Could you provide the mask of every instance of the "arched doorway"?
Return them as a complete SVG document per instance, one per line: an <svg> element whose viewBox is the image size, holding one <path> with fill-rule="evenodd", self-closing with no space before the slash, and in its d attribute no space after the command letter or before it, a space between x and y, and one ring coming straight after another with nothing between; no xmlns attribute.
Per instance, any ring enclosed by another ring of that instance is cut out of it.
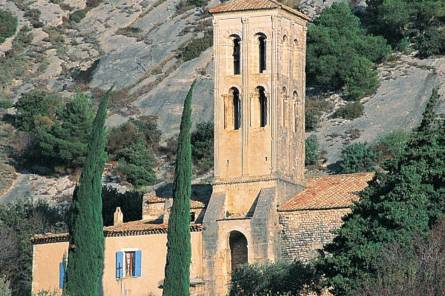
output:
<svg viewBox="0 0 445 296"><path fill-rule="evenodd" d="M229 238L229 242L231 259L231 270L232 272L237 268L242 265L248 263L248 253L247 240L246 238L241 232L237 231L232 231L230 234Z"/></svg>

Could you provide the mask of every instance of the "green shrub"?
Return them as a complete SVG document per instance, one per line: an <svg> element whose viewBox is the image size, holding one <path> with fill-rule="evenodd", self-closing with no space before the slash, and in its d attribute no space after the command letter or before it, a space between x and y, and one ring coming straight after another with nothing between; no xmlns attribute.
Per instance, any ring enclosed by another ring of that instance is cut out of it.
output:
<svg viewBox="0 0 445 296"><path fill-rule="evenodd" d="M334 118L342 118L350 120L352 120L359 117L363 114L364 108L363 104L361 102L357 101L355 102L351 102L341 107L337 110L335 112L333 115Z"/></svg>
<svg viewBox="0 0 445 296"><path fill-rule="evenodd" d="M138 128L130 120L120 126L112 129L109 133L108 139L107 150L110 155L115 160L119 154L120 154L122 150L130 146L142 137L142 134Z"/></svg>
<svg viewBox="0 0 445 296"><path fill-rule="evenodd" d="M158 127L157 123L158 117L156 116L141 116L137 118L130 120L130 123L134 124L142 134L144 139L146 143L153 151L157 150L162 133Z"/></svg>
<svg viewBox="0 0 445 296"><path fill-rule="evenodd" d="M103 1L101 0L87 0L86 2L86 6L89 8L94 8L100 5Z"/></svg>
<svg viewBox="0 0 445 296"><path fill-rule="evenodd" d="M213 45L213 34L210 32L206 31L203 37L199 38L192 39L191 41L184 46L180 48L179 56L184 62L187 61L194 59L200 56L201 53Z"/></svg>
<svg viewBox="0 0 445 296"><path fill-rule="evenodd" d="M9 282L4 275L0 275L0 296L12 296L12 292L9 286Z"/></svg>
<svg viewBox="0 0 445 296"><path fill-rule="evenodd" d="M9 84L13 79L19 78L23 79L24 74L27 67L31 62L31 58L27 55L25 53L28 47L32 40L32 34L30 34L30 29L24 25L19 31L13 41L12 45L12 49L4 57L0 57L0 85L5 86Z"/></svg>
<svg viewBox="0 0 445 296"><path fill-rule="evenodd" d="M316 130L319 124L320 112L319 112L315 110L309 110L305 112L305 131L308 132Z"/></svg>
<svg viewBox="0 0 445 296"><path fill-rule="evenodd" d="M305 141L305 165L316 165L318 162L320 158L320 152L318 140L316 136L314 135L310 135Z"/></svg>
<svg viewBox="0 0 445 296"><path fill-rule="evenodd" d="M209 122L202 122L197 124L195 131L193 131L191 136L192 152L192 157L193 163L199 174L210 170L213 166L213 140L214 136L213 127L213 123Z"/></svg>
<svg viewBox="0 0 445 296"><path fill-rule="evenodd" d="M102 210L103 220L104 226L108 226L113 225L114 213L117 207L121 208L123 215L124 222L135 221L142 219L142 212L143 194L139 192L133 191L126 191L125 193L121 193L115 188L103 186L102 191L102 204L103 208Z"/></svg>
<svg viewBox="0 0 445 296"><path fill-rule="evenodd" d="M156 177L153 169L153 165L154 161L150 153L151 152L142 138L135 143L130 146L125 148L121 150L118 156L118 166L116 169L117 172L123 175L128 182L137 187L142 186L152 185L156 181Z"/></svg>
<svg viewBox="0 0 445 296"><path fill-rule="evenodd" d="M86 11L84 10L78 10L69 15L69 20L73 22L78 23L86 16Z"/></svg>
<svg viewBox="0 0 445 296"><path fill-rule="evenodd" d="M371 171L376 163L378 156L376 152L366 143L355 143L350 145L343 149L341 153L342 158L340 163L341 173L349 173L364 172Z"/></svg>
<svg viewBox="0 0 445 296"><path fill-rule="evenodd" d="M62 99L58 96L43 90L34 90L28 93L23 94L15 105L17 110L17 124L20 129L29 132L35 131L36 127L36 120L46 118L49 125L51 125L56 119L56 113L62 106Z"/></svg>
<svg viewBox="0 0 445 296"><path fill-rule="evenodd" d="M359 18L354 15L348 5L343 3L334 4L331 8L325 9L320 15L309 27L308 32L307 61L307 70L308 85L326 91L337 91L346 86L352 99L359 99L364 94L368 94L374 90L374 84L368 85L356 77L363 73L374 82L377 78L374 63L382 62L390 52L390 48L382 37L378 37L366 34L365 30L361 26Z"/></svg>
<svg viewBox="0 0 445 296"><path fill-rule="evenodd" d="M8 11L2 10L0 8L0 44L1 44L8 38L14 35L16 32L18 24L18 19Z"/></svg>
<svg viewBox="0 0 445 296"><path fill-rule="evenodd" d="M318 290L320 276L313 266L304 264L297 261L295 262L283 262L264 264L245 265L238 268L232 273L230 292L230 296L235 296L254 295L258 296L281 295L304 295L308 292Z"/></svg>
<svg viewBox="0 0 445 296"><path fill-rule="evenodd" d="M131 145L141 139L145 141L147 146L151 148L153 152L158 149L161 133L157 126L157 117L151 116L142 116L136 119L132 119L118 127L114 128L109 132L107 150L115 160L121 150Z"/></svg>
<svg viewBox="0 0 445 296"><path fill-rule="evenodd" d="M377 139L376 143L372 145L372 149L378 153L379 159L379 163L385 160L398 158L401 155L405 148L409 137L409 133L402 131L393 131L382 136Z"/></svg>
<svg viewBox="0 0 445 296"><path fill-rule="evenodd" d="M12 100L8 99L0 99L0 109L8 109L14 106L14 102L13 104Z"/></svg>
<svg viewBox="0 0 445 296"><path fill-rule="evenodd" d="M424 31L422 35L416 38L416 47L419 52L419 56L424 58L435 55L445 54L445 23L443 27L439 29L435 27L429 28Z"/></svg>
<svg viewBox="0 0 445 296"><path fill-rule="evenodd" d="M197 7L201 7L208 3L208 1L206 0L187 0L187 4L188 3Z"/></svg>
<svg viewBox="0 0 445 296"><path fill-rule="evenodd" d="M374 64L366 58L355 56L350 63L350 68L345 78L345 91L347 99L352 100L357 100L366 96L374 93L377 89L379 85L378 74L374 68Z"/></svg>
<svg viewBox="0 0 445 296"><path fill-rule="evenodd" d="M27 9L24 15L30 21L31 25L35 28L40 28L44 25L40 20L41 11L37 9Z"/></svg>

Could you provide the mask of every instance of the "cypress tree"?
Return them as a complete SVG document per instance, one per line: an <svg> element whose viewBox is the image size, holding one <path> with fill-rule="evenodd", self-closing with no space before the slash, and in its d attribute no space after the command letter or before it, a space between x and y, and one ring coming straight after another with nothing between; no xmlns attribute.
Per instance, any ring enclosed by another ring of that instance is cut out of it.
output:
<svg viewBox="0 0 445 296"><path fill-rule="evenodd" d="M191 187L192 167L191 144L191 119L192 107L191 109L192 97L193 83L186 97L182 116L178 141L177 154L173 192L173 203L169 220L168 230L167 257L165 269L165 277L163 291L164 296L189 296L190 270L191 254L190 231L190 205Z"/></svg>
<svg viewBox="0 0 445 296"><path fill-rule="evenodd" d="M81 176L79 185L76 189L73 198L73 203L71 208L69 228L70 239L67 270L66 277L66 288L63 295L76 296L98 296L100 292L104 256L103 254L104 244L101 190L102 192L102 174L106 158L105 148L106 146L106 133L104 125L106 117L109 91L101 100L96 116L93 123L93 128L88 148L87 156Z"/></svg>

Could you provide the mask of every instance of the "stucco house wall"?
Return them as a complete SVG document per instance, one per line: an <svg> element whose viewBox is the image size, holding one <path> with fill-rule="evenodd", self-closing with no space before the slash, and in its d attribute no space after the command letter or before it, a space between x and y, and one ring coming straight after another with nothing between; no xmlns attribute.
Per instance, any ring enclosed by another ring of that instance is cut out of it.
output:
<svg viewBox="0 0 445 296"><path fill-rule="evenodd" d="M138 235L106 237L105 242L105 257L103 277L103 295L110 296L139 296L162 295L162 291L159 287L164 278L164 270L167 250L166 246L167 242L167 233L160 234ZM68 248L68 242L64 241L62 242L51 242L39 244L34 244L33 255L33 280L32 289L33 293L41 291L48 291L61 293L61 289L59 289L59 264L67 254ZM116 279L116 252L126 250L142 250L142 256L141 264L142 268L141 276L136 278L130 278ZM191 232L192 253L191 272L191 278L192 282L199 283L203 276L202 269L202 232ZM201 295L199 284L191 289L192 295Z"/></svg>

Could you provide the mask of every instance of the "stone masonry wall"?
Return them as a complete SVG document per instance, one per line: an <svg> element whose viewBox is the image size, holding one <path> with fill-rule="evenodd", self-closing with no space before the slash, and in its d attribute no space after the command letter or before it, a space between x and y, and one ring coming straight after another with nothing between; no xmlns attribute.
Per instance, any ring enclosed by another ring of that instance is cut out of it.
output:
<svg viewBox="0 0 445 296"><path fill-rule="evenodd" d="M307 261L313 258L318 254L317 250L322 248L322 246L332 241L334 237L333 231L341 226L342 222L341 218L351 211L348 207L343 209L307 210L287 212L279 212L279 220L281 229L280 234L281 259L286 260L298 260Z"/></svg>

